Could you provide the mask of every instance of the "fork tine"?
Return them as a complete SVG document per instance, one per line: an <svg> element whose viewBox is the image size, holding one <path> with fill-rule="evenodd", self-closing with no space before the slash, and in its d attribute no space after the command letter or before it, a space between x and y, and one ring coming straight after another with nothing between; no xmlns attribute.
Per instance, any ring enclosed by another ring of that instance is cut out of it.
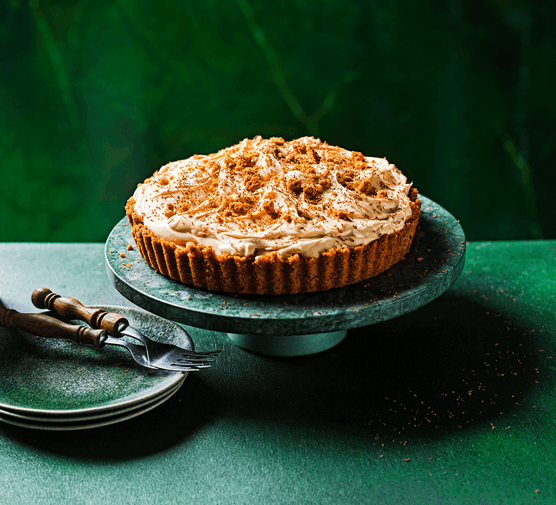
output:
<svg viewBox="0 0 556 505"><path fill-rule="evenodd" d="M200 371L203 369L208 368L211 366L198 365L187 363L182 363L170 362L162 365L155 362L150 365L158 369L171 371L182 372L193 372Z"/></svg>
<svg viewBox="0 0 556 505"><path fill-rule="evenodd" d="M199 368L208 368L212 367L212 363L198 362L192 362L185 360L173 359L170 363L175 364L178 366L187 366Z"/></svg>
<svg viewBox="0 0 556 505"><path fill-rule="evenodd" d="M209 357L200 357L180 356L176 356L175 358L179 361L184 361L192 363L207 363L216 362L215 358Z"/></svg>
<svg viewBox="0 0 556 505"><path fill-rule="evenodd" d="M196 357L209 357L216 356L220 354L221 350L211 351L200 351L202 352L190 350L172 345L173 344L162 344L156 341L156 344L163 345L174 350L174 351L187 356Z"/></svg>
<svg viewBox="0 0 556 505"><path fill-rule="evenodd" d="M204 369L209 368L212 366L209 364L203 364L197 365L199 364L183 363L173 362L170 366L174 367L185 368L192 371L198 371Z"/></svg>
<svg viewBox="0 0 556 505"><path fill-rule="evenodd" d="M207 368L210 368L210 366L193 366L185 365L173 364L172 366L177 367L175 368L180 370L195 371L200 371Z"/></svg>
<svg viewBox="0 0 556 505"><path fill-rule="evenodd" d="M173 360L170 362L174 365L179 366L183 366L202 369L200 368L211 368L212 364L208 363L193 363L186 361Z"/></svg>

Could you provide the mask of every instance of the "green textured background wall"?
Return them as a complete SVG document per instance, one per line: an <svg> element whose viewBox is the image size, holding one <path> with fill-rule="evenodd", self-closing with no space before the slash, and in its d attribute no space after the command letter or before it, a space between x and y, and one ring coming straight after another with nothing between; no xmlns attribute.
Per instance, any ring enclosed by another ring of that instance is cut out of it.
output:
<svg viewBox="0 0 556 505"><path fill-rule="evenodd" d="M441 204L459 218L470 240L556 238L553 209L556 101L555 40L550 27L556 13L554 2L431 0L418 1L306 0L213 0L193 1L99 0L3 0L0 4L0 241L104 241L112 227L124 216L123 206L137 184L166 162L199 153L209 153L255 135L293 137L308 135L372 156L386 157L400 167L423 194Z"/></svg>

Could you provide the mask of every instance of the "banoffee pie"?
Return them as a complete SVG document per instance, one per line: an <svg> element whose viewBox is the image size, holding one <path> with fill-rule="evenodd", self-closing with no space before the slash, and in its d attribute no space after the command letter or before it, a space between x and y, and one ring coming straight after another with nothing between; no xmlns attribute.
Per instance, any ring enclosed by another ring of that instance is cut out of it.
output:
<svg viewBox="0 0 556 505"><path fill-rule="evenodd" d="M362 153L333 146L312 137L305 137L290 141L274 137L266 140L258 136L209 155L196 155L184 160L168 163L139 185L125 207L138 250L146 262L159 273L187 285L213 291L260 294L299 294L338 288L366 280L383 272L404 258L410 249L419 222L420 204L417 191L399 169L385 159L366 157Z"/></svg>

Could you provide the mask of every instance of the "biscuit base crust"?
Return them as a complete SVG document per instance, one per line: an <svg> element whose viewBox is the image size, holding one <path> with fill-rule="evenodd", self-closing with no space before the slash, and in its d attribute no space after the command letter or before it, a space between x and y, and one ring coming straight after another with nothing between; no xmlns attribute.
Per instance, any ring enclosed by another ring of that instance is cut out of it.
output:
<svg viewBox="0 0 556 505"><path fill-rule="evenodd" d="M315 258L308 258L298 254L284 259L277 253L256 257L223 254L217 255L213 248L195 243L180 246L157 237L143 223L142 219L134 210L135 202L132 196L126 204L126 214L132 229L133 239L143 259L159 273L184 284L207 290L238 294L270 294L275 295L308 293L338 288L364 281L385 271L398 262L409 252L418 224L421 206L417 190L411 189L410 194L412 214L400 231L384 236L365 245L325 251Z"/></svg>

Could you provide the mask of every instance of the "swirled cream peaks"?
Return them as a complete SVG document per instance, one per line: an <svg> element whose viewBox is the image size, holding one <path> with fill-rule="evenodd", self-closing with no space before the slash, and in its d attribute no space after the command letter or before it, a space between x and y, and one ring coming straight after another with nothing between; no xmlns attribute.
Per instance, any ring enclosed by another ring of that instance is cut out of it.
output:
<svg viewBox="0 0 556 505"><path fill-rule="evenodd" d="M284 259L296 254L308 257L316 257L325 250L368 244L384 235L400 231L412 213L409 196L411 185L400 171L385 159L365 157L360 153L333 146L312 137L305 137L286 142L281 138L264 139L259 136L209 155L196 155L184 160L168 163L138 187L134 194L134 211L157 237L181 246L192 242L212 247L216 253L246 256L262 256L276 252Z"/></svg>

